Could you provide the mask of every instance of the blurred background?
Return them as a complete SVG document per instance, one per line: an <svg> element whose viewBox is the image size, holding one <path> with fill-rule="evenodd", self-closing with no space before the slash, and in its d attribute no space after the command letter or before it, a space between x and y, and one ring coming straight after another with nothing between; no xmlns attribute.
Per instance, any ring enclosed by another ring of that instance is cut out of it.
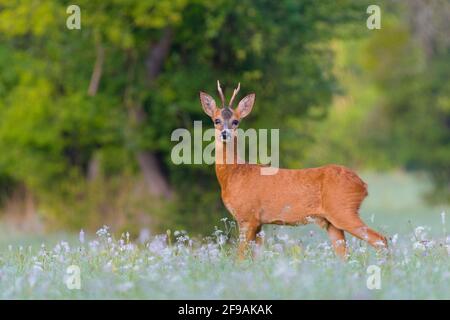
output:
<svg viewBox="0 0 450 320"><path fill-rule="evenodd" d="M128 230L137 235L143 228L157 233L169 229L183 229L195 234L210 233L223 217L230 217L223 206L213 165L174 165L170 159L172 131L177 128L193 129L193 120L204 120L204 128L213 125L199 106L198 91L203 90L217 97L215 82L219 78L228 96L237 83L241 81L241 96L256 91L256 105L251 115L242 124L243 128L280 128L280 166L298 168L337 163L356 169L368 183L370 196L363 210L367 218L380 213L392 232L406 221L439 220L439 213L450 208L450 3L446 0L373 1L359 0L269 0L116 0L108 1L0 0L0 222L4 229L41 233L57 231L95 230L105 224L118 231ZM366 26L367 8L372 3L381 7L381 30L369 30ZM71 3L81 7L81 31L66 28L67 8Z"/></svg>

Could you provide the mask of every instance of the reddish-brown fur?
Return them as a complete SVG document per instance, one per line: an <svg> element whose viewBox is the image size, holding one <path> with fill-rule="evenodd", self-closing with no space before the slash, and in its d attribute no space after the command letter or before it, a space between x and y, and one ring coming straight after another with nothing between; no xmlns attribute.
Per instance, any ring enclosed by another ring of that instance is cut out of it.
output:
<svg viewBox="0 0 450 320"><path fill-rule="evenodd" d="M337 165L327 165L322 167L305 169L279 169L275 175L261 175L261 165L245 164L237 163L237 145L221 141L221 134L226 127L231 130L232 139L236 139L235 132L237 125L232 125L233 120L240 120L251 112L254 102L254 94L246 96L239 104L236 109L231 109L233 113L231 117L226 119L222 118L222 108L217 108L214 99L201 91L200 99L205 112L216 122L218 118L221 123L215 124L216 132L216 174L221 187L223 203L237 221L242 238L239 249L239 257L244 257L245 250L249 241L261 242L261 238L257 236L264 224L298 225L300 224L315 223L327 230L330 239L337 255L342 257L346 256L345 231L367 242L377 248L388 247L385 237L366 226L364 222L360 219L358 211L362 202L367 195L367 186L351 169ZM231 164L226 162L226 155L231 152L234 160ZM225 102L219 84L218 86L224 108ZM238 87L233 96L237 95Z"/></svg>

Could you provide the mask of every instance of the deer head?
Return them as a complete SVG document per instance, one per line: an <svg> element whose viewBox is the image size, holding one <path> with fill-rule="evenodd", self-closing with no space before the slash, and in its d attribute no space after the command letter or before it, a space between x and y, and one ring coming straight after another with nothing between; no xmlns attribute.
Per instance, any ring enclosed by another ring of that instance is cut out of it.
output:
<svg viewBox="0 0 450 320"><path fill-rule="evenodd" d="M225 104L225 98L219 82L217 80L217 87L221 101L221 107L218 108L214 99L209 95L203 92L200 92L200 99L202 107L206 114L210 116L214 124L216 132L216 139L220 139L222 142L226 143L236 136L236 129L238 128L240 121L250 113L253 107L255 100L255 94L252 93L244 97L238 104L237 108L233 109L233 102L237 95L240 89L240 82L233 93L228 105Z"/></svg>

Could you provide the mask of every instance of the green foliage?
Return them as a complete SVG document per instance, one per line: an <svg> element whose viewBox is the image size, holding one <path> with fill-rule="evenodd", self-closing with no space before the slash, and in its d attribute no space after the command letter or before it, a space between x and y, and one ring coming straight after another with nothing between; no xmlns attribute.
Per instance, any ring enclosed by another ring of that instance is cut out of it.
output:
<svg viewBox="0 0 450 320"><path fill-rule="evenodd" d="M318 144L311 149L306 163L315 164L321 161L333 161L378 169L401 167L411 170L425 170L431 175L436 187L429 195L430 200L449 201L450 163L450 147L449 76L450 47L443 42L435 46L435 51L431 56L422 45L407 20L408 16L406 9L402 7L396 7L396 11L384 16L382 29L356 41L339 41L334 48L338 57L336 72L339 81L345 90L343 95L335 99L329 118L318 126L315 138Z"/></svg>
<svg viewBox="0 0 450 320"><path fill-rule="evenodd" d="M99 211L121 211L121 205L107 199L119 199L124 189L134 195L122 201L131 216L140 210L165 223L201 229L217 219L217 213L224 215L213 170L205 166L175 167L169 159L172 144L169 137L173 129L180 127L192 128L192 120L207 120L199 105L197 95L200 89L215 92L215 79L221 79L227 90L241 80L245 92L256 91L258 95L254 117L245 125L259 127L282 127L286 120L307 117L309 108L324 109L332 97L334 83L331 73L332 57L325 42L338 34L338 26L346 24L363 16L363 5L352 1L320 2L310 1L203 1L199 0L155 1L112 1L107 4L80 0L82 30L69 31L65 27L67 3L42 0L31 5L25 1L2 1L0 13L0 150L0 174L6 178L1 181L15 181L25 185L39 200L42 214L55 226L97 226ZM137 195L125 187L138 172L133 154L140 150L152 150L163 160L164 171L177 191L177 200L171 205L153 210L148 205L156 202L141 192ZM149 88L146 79L146 63L151 45L158 41L167 28L172 29L173 37L169 54L164 62L162 71ZM88 96L87 90L94 66L98 45L106 50L99 90L94 96ZM92 182L87 178L92 159L100 161L101 175ZM140 105L148 115L144 123L138 123L130 116L135 105ZM284 147L288 154L298 149L288 141ZM104 209L106 202L111 209Z"/></svg>
<svg viewBox="0 0 450 320"><path fill-rule="evenodd" d="M382 123L384 137L388 139L387 150L393 157L393 163L411 169L424 169L430 172L436 184L436 188L433 198L437 199L443 196L449 200L450 164L450 111L448 107L450 92L448 77L450 70L448 62L450 58L450 46L442 52L437 52L431 57L426 58L424 50L420 47L409 29L400 22L396 25L389 26L385 32L391 36L379 36L372 39L368 46L366 69L383 96L376 110L379 114L380 119L377 123ZM382 53L375 48L383 48Z"/></svg>
<svg viewBox="0 0 450 320"><path fill-rule="evenodd" d="M442 55L425 68L420 51L411 40L408 29L395 23L377 36L372 36L358 50L364 61L359 61L359 73L353 78L341 79L364 105L364 109L347 108L347 112L332 114L330 119L338 120L339 125L332 131L324 120L333 97L340 89L334 75L334 59L348 59L341 66L354 68L352 52L340 54L330 46L338 39L346 39L343 46L351 48L350 38L369 34L365 26L367 2L350 0L324 1L303 0L263 1L146 0L78 1L81 11L81 30L69 30L65 27L69 2L0 0L0 187L4 196L17 185L24 186L37 200L39 211L51 226L96 227L103 221L117 217L116 226L130 228L144 224L163 229L172 225L200 231L211 226L221 216L225 215L213 169L207 166L175 166L170 159L170 133L181 126L192 130L193 120L204 120L204 128L211 123L199 106L198 91L203 90L215 94L215 79L221 79L227 94L240 80L243 93L257 92L256 106L251 117L243 123L244 128L281 128L282 166L297 167L301 164L318 164L328 160L371 166L399 164L435 170L437 178L448 163L448 124L436 122L449 112L447 55ZM136 153L150 151L161 164L160 172L175 190L173 202L165 203L149 195L142 183ZM169 51L153 78L149 80L149 62L154 46L167 34L171 34ZM401 137L420 139L422 131L427 131L425 156L418 156ZM100 52L105 52L98 89L94 94L87 93ZM383 134L361 134L367 125L391 122L383 119L399 119ZM385 107L380 121L367 116L375 100ZM348 137L350 133L366 138L357 143ZM386 158L400 150L395 162ZM315 149L319 140L325 150ZM326 148L337 151L332 158ZM426 109L429 105L436 106L431 113ZM386 153L379 156L380 145ZM139 112L147 115L137 120ZM403 112L411 104L411 112ZM376 98L381 91L384 98Z"/></svg>

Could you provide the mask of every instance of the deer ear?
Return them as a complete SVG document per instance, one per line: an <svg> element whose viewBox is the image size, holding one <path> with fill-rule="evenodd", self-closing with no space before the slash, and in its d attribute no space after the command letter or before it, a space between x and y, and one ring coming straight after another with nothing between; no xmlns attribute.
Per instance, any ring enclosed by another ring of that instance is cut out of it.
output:
<svg viewBox="0 0 450 320"><path fill-rule="evenodd" d="M201 104L205 113L209 115L211 117L213 117L215 110L217 109L215 101L211 96L203 92L200 92L200 98Z"/></svg>
<svg viewBox="0 0 450 320"><path fill-rule="evenodd" d="M243 118L247 116L251 111L253 107L255 100L255 94L253 93L248 95L241 100L238 105L237 110L238 113L240 118Z"/></svg>

